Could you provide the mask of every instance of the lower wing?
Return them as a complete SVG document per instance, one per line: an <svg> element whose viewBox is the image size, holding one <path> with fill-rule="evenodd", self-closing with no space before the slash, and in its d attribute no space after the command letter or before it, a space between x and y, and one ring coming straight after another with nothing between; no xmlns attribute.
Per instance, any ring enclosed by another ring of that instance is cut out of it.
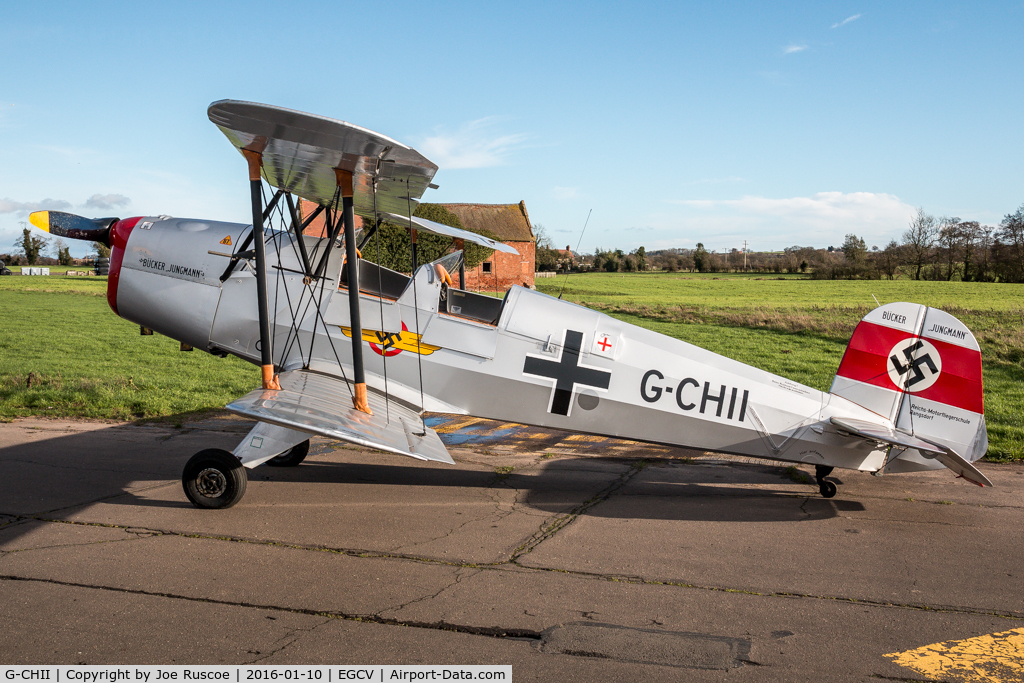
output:
<svg viewBox="0 0 1024 683"><path fill-rule="evenodd" d="M341 378L305 370L292 370L279 375L280 390L255 390L225 406L230 412L297 431L323 436L419 459L455 464L435 431L424 425L417 411L373 392L367 392L373 416L352 408L350 383Z"/></svg>

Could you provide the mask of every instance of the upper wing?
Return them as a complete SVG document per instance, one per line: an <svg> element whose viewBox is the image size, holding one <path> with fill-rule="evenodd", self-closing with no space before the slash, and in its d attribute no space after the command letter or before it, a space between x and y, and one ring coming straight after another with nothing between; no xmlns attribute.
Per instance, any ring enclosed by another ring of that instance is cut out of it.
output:
<svg viewBox="0 0 1024 683"><path fill-rule="evenodd" d="M417 413L404 405L391 401L373 392L368 392L368 401L373 412L372 416L352 408L351 394L347 382L339 378L303 370L292 370L279 375L281 390L255 390L226 406L229 411L268 423L304 432L320 435L415 458L455 464L435 431L425 427Z"/></svg>
<svg viewBox="0 0 1024 683"><path fill-rule="evenodd" d="M343 121L269 105L222 99L209 105L208 115L238 150L247 149L261 153L263 158L263 176L272 185L322 205L331 205L338 185L335 169L351 172L353 176L354 206L356 213L367 218L374 217L373 178L377 178L377 211L402 213L412 212L439 168L413 149L387 137Z"/></svg>
<svg viewBox="0 0 1024 683"><path fill-rule="evenodd" d="M414 229L436 234L460 239L487 247L502 252L518 255L518 251L508 245L467 230L456 228L415 216L410 217L388 212L384 212L383 218L409 229Z"/></svg>

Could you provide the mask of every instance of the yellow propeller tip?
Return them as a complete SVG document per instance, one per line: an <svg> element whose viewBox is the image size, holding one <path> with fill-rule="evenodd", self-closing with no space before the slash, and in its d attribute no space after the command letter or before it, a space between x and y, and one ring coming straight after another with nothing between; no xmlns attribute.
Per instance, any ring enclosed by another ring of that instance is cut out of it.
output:
<svg viewBox="0 0 1024 683"><path fill-rule="evenodd" d="M49 211L38 211L31 213L29 219L32 225L44 231L48 232L50 231L49 216Z"/></svg>

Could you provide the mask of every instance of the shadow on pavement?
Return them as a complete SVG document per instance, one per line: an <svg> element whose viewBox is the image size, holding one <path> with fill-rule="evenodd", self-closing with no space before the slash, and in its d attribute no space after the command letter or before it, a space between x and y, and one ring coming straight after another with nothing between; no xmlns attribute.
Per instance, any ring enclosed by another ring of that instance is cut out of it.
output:
<svg viewBox="0 0 1024 683"><path fill-rule="evenodd" d="M259 468L249 472L250 488L240 507L253 502L253 484L306 483L324 487L317 504L346 501L345 491L353 486L414 487L443 499L448 488L517 490L517 503L550 514L578 513L596 517L737 522L788 522L830 518L845 510L864 509L859 503L818 499L813 487L788 485L778 468L750 465L693 465L645 469L637 474L637 458L613 457L562 458L521 472L502 473L468 464L463 466L384 464L377 462L326 462L340 453L333 444L323 442L306 462L297 468ZM197 430L93 425L79 431L33 430L23 427L20 435L6 432L0 444L0 527L8 538L23 519L38 516L55 518L97 503L120 505L190 509L178 484L183 464L198 450L211 447L232 448L241 436L239 430ZM371 460L385 457L367 451L354 456ZM399 506L404 496L397 494L394 499ZM391 495L382 487L381 496Z"/></svg>

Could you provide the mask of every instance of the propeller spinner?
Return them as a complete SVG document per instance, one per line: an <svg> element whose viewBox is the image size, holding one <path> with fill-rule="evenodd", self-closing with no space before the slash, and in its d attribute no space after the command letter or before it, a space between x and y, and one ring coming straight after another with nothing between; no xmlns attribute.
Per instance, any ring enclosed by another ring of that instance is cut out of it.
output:
<svg viewBox="0 0 1024 683"><path fill-rule="evenodd" d="M37 211L30 214L30 222L36 227L57 236L90 241L100 242L109 247L110 243L110 227L120 219L116 218L105 218L91 219L68 213L56 211Z"/></svg>

